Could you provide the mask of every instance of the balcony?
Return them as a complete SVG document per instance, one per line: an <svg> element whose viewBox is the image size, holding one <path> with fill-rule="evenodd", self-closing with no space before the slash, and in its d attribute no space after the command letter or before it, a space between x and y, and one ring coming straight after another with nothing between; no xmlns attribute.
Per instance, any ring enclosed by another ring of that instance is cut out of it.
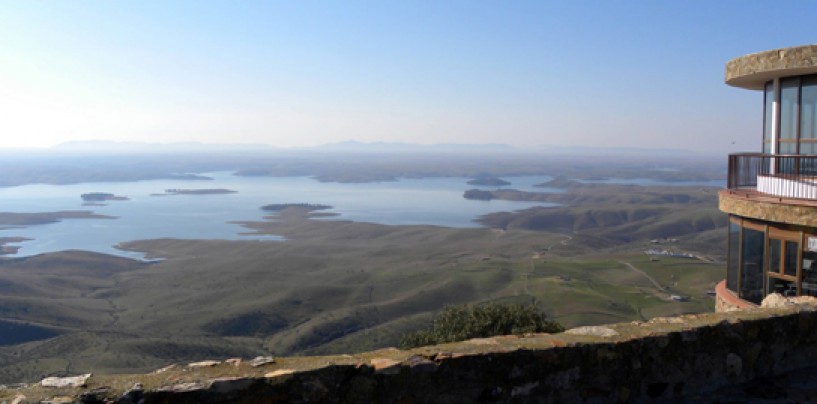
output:
<svg viewBox="0 0 817 404"><path fill-rule="evenodd" d="M751 153L730 154L727 188L730 192L743 193L761 198L765 196L790 199L797 200L792 202L810 205L817 202L817 155L779 155Z"/></svg>

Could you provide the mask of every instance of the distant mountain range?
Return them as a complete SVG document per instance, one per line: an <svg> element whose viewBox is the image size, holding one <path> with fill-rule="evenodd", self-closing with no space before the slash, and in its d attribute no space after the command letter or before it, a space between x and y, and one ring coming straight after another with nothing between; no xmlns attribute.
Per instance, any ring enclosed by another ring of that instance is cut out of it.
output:
<svg viewBox="0 0 817 404"><path fill-rule="evenodd" d="M522 148L500 143L472 144L461 144L445 143L428 145L396 142L363 142L351 140L311 147L289 148L281 148L266 144L219 144L195 142L165 143L99 141L71 141L54 146L51 150L63 152L149 153L218 152L249 152L253 153L276 152L337 152L370 153L456 153L473 154L496 153L525 153L571 155L687 155L696 153L687 150L673 149L651 149L647 148L566 146L542 145Z"/></svg>
<svg viewBox="0 0 817 404"><path fill-rule="evenodd" d="M552 154L575 155L630 155L634 154L639 155L680 155L699 154L690 150L680 149L642 148L636 147L611 147L589 146L569 146L547 145L541 145L532 149Z"/></svg>
<svg viewBox="0 0 817 404"><path fill-rule="evenodd" d="M55 145L52 150L58 151L81 152L125 152L129 153L140 152L191 152L238 151L272 151L278 149L270 145L262 144L220 144L196 142L160 143L136 142L98 141L73 141Z"/></svg>
<svg viewBox="0 0 817 404"><path fill-rule="evenodd" d="M342 151L400 152L409 151L420 151L427 152L431 151L446 152L511 152L519 150L507 144L436 144L428 145L393 142L369 142L369 143L350 140L345 142L331 143L307 149L319 150Z"/></svg>
<svg viewBox="0 0 817 404"><path fill-rule="evenodd" d="M307 152L311 151L324 152L390 153L420 152L461 153L483 153L512 152L521 150L505 144L439 144L427 145L391 142L360 142L351 140L342 142L326 144L312 147L280 148L265 144L213 144L197 142L165 143L96 141L75 141L63 143L55 146L51 149L57 151L82 152L138 152L219 152Z"/></svg>

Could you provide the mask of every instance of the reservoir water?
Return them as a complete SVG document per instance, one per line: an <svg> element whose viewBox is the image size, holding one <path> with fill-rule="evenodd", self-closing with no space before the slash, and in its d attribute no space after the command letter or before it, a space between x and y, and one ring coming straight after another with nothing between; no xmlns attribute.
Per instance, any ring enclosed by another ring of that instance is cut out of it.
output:
<svg viewBox="0 0 817 404"><path fill-rule="evenodd" d="M28 256L48 252L77 249L141 258L142 254L115 249L115 245L126 241L156 238L281 240L278 236L246 235L247 230L233 221L261 221L266 214L260 207L272 203L307 203L331 205L336 216L331 218L387 224L427 224L455 227L477 227L473 219L485 213L522 209L533 206L548 206L544 203L496 201L475 201L464 199L461 193L475 186L466 184L467 178L404 179L399 181L355 184L324 183L305 177L241 177L220 172L207 174L213 181L189 180L153 180L133 182L100 182L63 185L34 184L0 189L0 212L48 212L72 210L88 210L98 214L117 217L113 219L66 219L61 222L0 230L0 237L24 237L32 240L13 244L21 247L16 256ZM126 201L106 201L104 206L84 206L80 195L88 192L105 192L128 197ZM222 188L238 191L230 194L152 196L168 189L199 189ZM548 180L548 177L515 177L512 185L518 189L534 190L533 185Z"/></svg>
<svg viewBox="0 0 817 404"><path fill-rule="evenodd" d="M402 179L398 181L354 184L324 183L305 177L237 177L225 172L205 174L214 180L153 180L133 182L101 182L60 185L34 184L0 189L0 212L48 212L72 210L86 210L116 218L66 219L57 223L0 229L0 237L24 237L32 240L13 244L21 247L16 257L70 249L87 250L142 259L142 254L116 249L116 244L127 241L155 238L281 240L279 236L265 236L242 234L248 231L233 221L261 221L266 214L260 207L272 203L306 203L331 205L336 216L328 220L350 220L394 225L411 224L426 224L453 227L479 227L473 220L483 214L500 211L511 211L552 204L534 202L488 201L467 200L461 196L465 190L477 187L467 184L468 178L442 178ZM506 177L512 184L504 188L543 192L560 190L532 187L552 178L542 176ZM106 201L104 206L84 206L80 195L88 192L105 192L128 197L125 201ZM238 192L229 194L151 196L169 189L199 189L223 188ZM497 187L479 187L490 190Z"/></svg>

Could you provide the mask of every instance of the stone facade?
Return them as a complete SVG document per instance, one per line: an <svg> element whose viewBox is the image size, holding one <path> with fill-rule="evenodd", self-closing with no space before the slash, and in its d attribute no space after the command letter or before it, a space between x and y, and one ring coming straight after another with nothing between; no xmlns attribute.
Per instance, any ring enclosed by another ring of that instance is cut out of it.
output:
<svg viewBox="0 0 817 404"><path fill-rule="evenodd" d="M721 191L719 194L719 209L723 212L739 216L771 222L784 223L812 227L817 227L817 206L800 205L789 203L784 197L778 203L748 198L732 194L727 191Z"/></svg>
<svg viewBox="0 0 817 404"><path fill-rule="evenodd" d="M766 81L776 77L799 75L817 73L817 45L802 46L778 49L750 54L729 61L726 65L725 73L726 83L733 86L751 89L762 89Z"/></svg>

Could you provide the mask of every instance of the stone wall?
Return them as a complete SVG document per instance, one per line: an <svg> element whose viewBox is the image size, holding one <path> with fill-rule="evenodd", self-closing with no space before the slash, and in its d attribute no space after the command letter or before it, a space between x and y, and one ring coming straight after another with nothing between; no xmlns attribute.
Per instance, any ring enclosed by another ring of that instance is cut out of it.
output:
<svg viewBox="0 0 817 404"><path fill-rule="evenodd" d="M719 282L715 289L716 295L716 299L715 312L727 312L745 309L753 308L757 307L753 303L740 299L731 291L726 288L726 280Z"/></svg>
<svg viewBox="0 0 817 404"><path fill-rule="evenodd" d="M351 355L321 357L277 358L257 368L239 360L213 361L203 366L175 365L149 375L125 376L91 376L82 387L51 388L36 385L0 390L0 401L18 399L36 402L62 396L93 403L112 399L125 404L142 398L147 402L201 403L214 402L477 402L546 401L557 402L608 401L699 400L715 389L817 365L817 306L806 304L773 309L752 309L721 313L709 313L574 329L558 334L538 334L478 339L405 351L390 349ZM134 383L140 383L129 392L123 391Z"/></svg>

